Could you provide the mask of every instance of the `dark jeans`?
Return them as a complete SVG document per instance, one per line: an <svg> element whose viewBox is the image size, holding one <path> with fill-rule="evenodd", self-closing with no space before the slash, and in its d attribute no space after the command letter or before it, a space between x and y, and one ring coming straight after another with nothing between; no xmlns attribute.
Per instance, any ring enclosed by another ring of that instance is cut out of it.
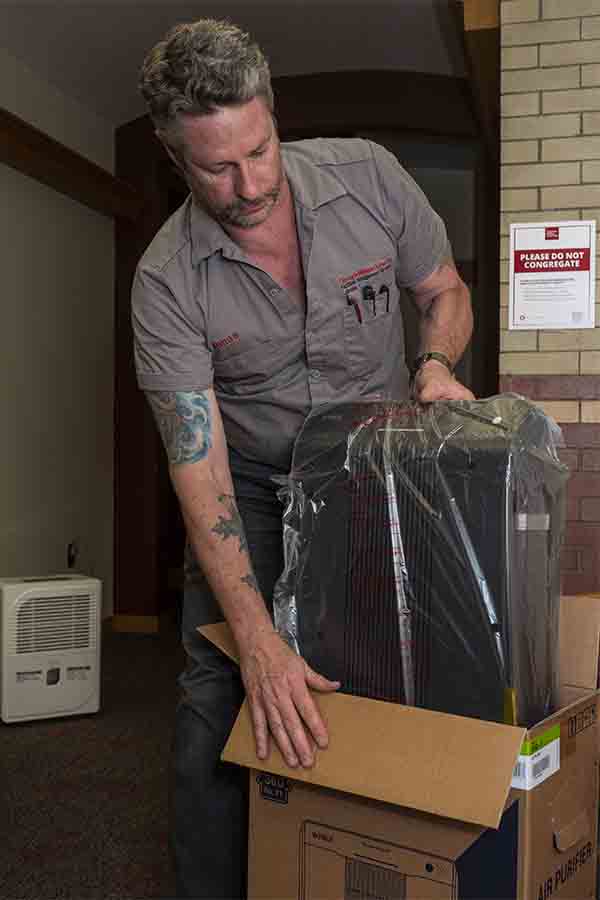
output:
<svg viewBox="0 0 600 900"><path fill-rule="evenodd" d="M246 890L248 771L220 761L219 757L245 695L238 668L196 630L198 625L221 620L223 616L200 572L196 571L187 575L182 614L182 634L188 665L179 679L183 692L176 715L172 762L171 814L171 839L176 871L177 896L181 898L244 898ZM244 524L254 571L266 601L270 604L274 585L283 568L281 504L274 494L268 500L246 495L242 486L236 485L237 504Z"/></svg>

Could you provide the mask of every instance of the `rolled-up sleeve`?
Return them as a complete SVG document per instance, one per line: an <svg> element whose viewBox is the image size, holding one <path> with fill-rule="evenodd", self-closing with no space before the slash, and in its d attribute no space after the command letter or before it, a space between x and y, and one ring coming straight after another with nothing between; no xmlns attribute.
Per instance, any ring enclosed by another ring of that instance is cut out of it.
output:
<svg viewBox="0 0 600 900"><path fill-rule="evenodd" d="M207 342L205 330L184 311L164 274L160 269L140 264L136 272L132 289L132 323L134 338L135 367L139 386L144 390L203 390L212 386L213 378L212 356Z"/></svg>

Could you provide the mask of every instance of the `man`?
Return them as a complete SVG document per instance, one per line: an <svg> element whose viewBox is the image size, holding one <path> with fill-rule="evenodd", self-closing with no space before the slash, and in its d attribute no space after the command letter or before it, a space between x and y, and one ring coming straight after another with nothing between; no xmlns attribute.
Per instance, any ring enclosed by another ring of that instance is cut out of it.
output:
<svg viewBox="0 0 600 900"><path fill-rule="evenodd" d="M243 897L245 846L245 773L219 763L219 756L245 692L249 700L258 757L264 758L272 738L290 767L313 765L315 754L326 748L328 736L311 691L331 691L339 687L308 667L277 635L270 616L273 586L283 567L281 510L272 476L288 472L294 439L309 410L325 402L408 396L399 288L408 288L421 315L421 356L414 373L414 393L421 402L473 396L451 374L470 337L472 322L468 291L455 271L442 222L391 154L368 141L306 141L279 146L268 66L259 48L235 26L210 19L176 27L147 55L140 84L160 141L190 188L190 197L160 230L139 263L132 294L138 380L149 400L162 435L188 535L182 639L190 662L181 679L183 695L177 714L174 745L173 842L179 897ZM225 617L239 648L240 672L198 635L196 626Z"/></svg>

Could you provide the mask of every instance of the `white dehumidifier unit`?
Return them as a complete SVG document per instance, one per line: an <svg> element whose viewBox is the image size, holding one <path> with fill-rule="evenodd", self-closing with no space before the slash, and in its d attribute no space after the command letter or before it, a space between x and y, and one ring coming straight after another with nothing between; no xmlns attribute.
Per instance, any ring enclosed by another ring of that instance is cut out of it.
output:
<svg viewBox="0 0 600 900"><path fill-rule="evenodd" d="M100 703L101 585L99 580L79 575L61 575L42 578L0 579L0 718L6 723L98 712Z"/></svg>

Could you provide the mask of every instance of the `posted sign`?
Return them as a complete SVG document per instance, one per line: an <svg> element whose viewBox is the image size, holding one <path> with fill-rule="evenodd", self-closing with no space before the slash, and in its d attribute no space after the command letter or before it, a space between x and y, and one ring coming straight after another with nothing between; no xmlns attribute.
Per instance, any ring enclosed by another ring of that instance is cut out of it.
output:
<svg viewBox="0 0 600 900"><path fill-rule="evenodd" d="M594 328L596 223L592 220L551 223L511 224L510 233L510 254L509 329L577 329Z"/></svg>

